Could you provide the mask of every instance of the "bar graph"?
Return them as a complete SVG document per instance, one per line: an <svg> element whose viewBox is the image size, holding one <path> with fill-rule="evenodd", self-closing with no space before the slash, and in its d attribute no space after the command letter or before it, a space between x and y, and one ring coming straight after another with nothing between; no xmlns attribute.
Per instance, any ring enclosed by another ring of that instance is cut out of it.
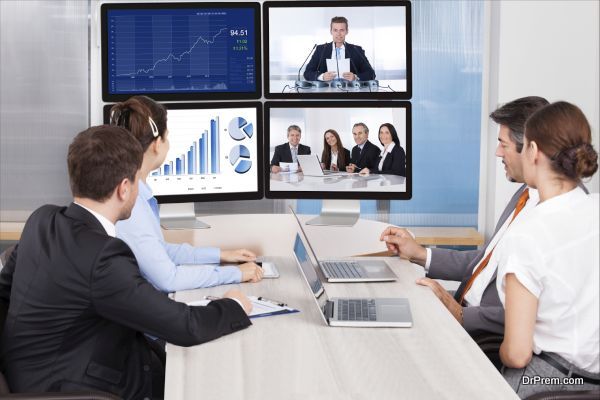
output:
<svg viewBox="0 0 600 400"><path fill-rule="evenodd" d="M169 147L165 159L151 173L147 182L155 195L198 194L252 192L257 190L259 179L258 160L257 109L253 107L211 108L198 107L190 108L185 107L179 108L174 107L168 110L168 136Z"/></svg>
<svg viewBox="0 0 600 400"><path fill-rule="evenodd" d="M220 163L219 156L220 152L219 117L217 116L210 120L210 129L202 132L197 139L190 143L188 151L179 155L173 160L166 160L162 167L152 172L151 176L190 175L211 175L220 174Z"/></svg>

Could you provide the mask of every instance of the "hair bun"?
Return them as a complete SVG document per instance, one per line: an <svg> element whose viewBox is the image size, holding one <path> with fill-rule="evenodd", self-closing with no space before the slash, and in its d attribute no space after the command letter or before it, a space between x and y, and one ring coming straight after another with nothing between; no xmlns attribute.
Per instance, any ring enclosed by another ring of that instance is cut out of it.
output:
<svg viewBox="0 0 600 400"><path fill-rule="evenodd" d="M578 179L591 176L598 170L598 154L590 143L582 143L561 151L552 158L556 167L568 177L574 179Z"/></svg>

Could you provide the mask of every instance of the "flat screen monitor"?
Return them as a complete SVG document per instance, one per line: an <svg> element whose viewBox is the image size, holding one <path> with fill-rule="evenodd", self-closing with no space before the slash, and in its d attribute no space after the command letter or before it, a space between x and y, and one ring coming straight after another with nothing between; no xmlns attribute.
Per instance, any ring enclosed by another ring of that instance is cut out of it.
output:
<svg viewBox="0 0 600 400"><path fill-rule="evenodd" d="M317 199L410 199L412 195L412 159L411 106L409 102L393 101L366 102L345 101L281 102L265 102L265 174L266 198ZM363 167L362 174L344 172L349 164L357 165L356 170Z"/></svg>
<svg viewBox="0 0 600 400"><path fill-rule="evenodd" d="M262 104L258 102L228 102L219 104L201 103L164 103L168 110L167 117L168 137L170 148L163 164L149 174L147 181L159 203L184 203L206 201L239 200L259 199L263 197L262 172L262 153L263 149L262 130ZM105 122L109 121L111 104L104 107Z"/></svg>
<svg viewBox="0 0 600 400"><path fill-rule="evenodd" d="M265 85L265 98L353 98L410 99L412 94L411 35L411 5L409 1L268 1L263 4Z"/></svg>
<svg viewBox="0 0 600 400"><path fill-rule="evenodd" d="M260 4L255 2L188 3L184 2L166 3L105 3L101 7L102 67L102 89L104 101L121 101L133 95L142 94L158 100L243 99L257 99L261 97Z"/></svg>

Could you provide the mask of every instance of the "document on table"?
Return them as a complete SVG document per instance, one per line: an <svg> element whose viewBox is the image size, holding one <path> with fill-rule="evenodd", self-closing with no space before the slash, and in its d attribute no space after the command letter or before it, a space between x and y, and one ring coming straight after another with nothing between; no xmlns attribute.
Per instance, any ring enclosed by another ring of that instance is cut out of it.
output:
<svg viewBox="0 0 600 400"><path fill-rule="evenodd" d="M262 297L252 296L248 296L252 303L253 307L249 317L252 318L256 318L275 315L294 313L296 313L300 311L272 300L266 299ZM207 298L186 303L190 306L205 306L215 298Z"/></svg>
<svg viewBox="0 0 600 400"><path fill-rule="evenodd" d="M345 72L350 72L350 59L348 58L340 59L336 60L335 58L333 59L326 59L328 72L338 72L338 66L339 68L339 74L338 78L342 78L341 74L342 75Z"/></svg>
<svg viewBox="0 0 600 400"><path fill-rule="evenodd" d="M298 163L291 162L291 163L284 162L280 162L279 167L280 165L281 171L279 172L287 172L294 173L298 171Z"/></svg>

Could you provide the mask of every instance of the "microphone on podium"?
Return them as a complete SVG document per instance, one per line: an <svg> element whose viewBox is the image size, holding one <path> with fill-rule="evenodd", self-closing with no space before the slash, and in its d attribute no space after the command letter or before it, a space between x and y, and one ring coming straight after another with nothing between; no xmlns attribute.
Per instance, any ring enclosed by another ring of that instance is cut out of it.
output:
<svg viewBox="0 0 600 400"><path fill-rule="evenodd" d="M308 81L301 80L300 75L302 69L315 49L317 45L316 43L315 43L308 54L298 71L296 83L295 81L295 87L309 88L313 85Z"/></svg>

